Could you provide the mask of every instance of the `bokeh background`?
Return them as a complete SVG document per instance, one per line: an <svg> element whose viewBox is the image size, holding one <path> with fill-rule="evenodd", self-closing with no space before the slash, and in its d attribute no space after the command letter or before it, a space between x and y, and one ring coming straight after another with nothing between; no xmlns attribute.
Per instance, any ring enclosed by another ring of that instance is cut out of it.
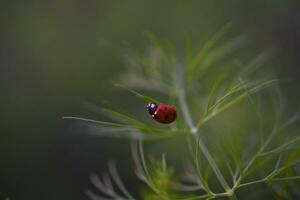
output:
<svg viewBox="0 0 300 200"><path fill-rule="evenodd" d="M227 22L231 22L233 26L232 32L239 34L245 33L251 37L253 51L270 47L276 47L281 51L276 61L280 74L291 79L293 83L288 89L294 94L293 102L299 102L300 52L300 6L298 0L259 0L239 1L199 0L185 1L165 0L161 1L121 0L51 0L29 0L25 1L9 0L2 0L0 16L0 80L1 96L0 101L1 109L0 122L1 126L0 145L0 199L10 196L11 200L50 200L67 199L78 200L87 199L83 192L84 188L90 187L89 176L91 172L101 173L105 171L107 160L117 160L122 176L129 181L129 188L137 187L133 172L128 140L115 140L88 136L80 129L80 125L60 119L65 115L100 117L90 113L84 105L88 101L99 105L105 100L126 105L126 109L141 110L135 106L135 101L130 94L113 87L113 80L125 70L123 56L128 49L142 50L147 42L142 32L150 31L163 39L169 39L177 43L183 41L184 33L189 33L195 42L201 43Z"/></svg>

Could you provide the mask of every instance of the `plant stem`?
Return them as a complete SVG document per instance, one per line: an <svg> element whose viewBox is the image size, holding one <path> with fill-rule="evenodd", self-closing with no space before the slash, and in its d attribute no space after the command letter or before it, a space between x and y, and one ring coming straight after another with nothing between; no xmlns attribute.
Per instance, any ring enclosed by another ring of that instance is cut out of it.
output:
<svg viewBox="0 0 300 200"><path fill-rule="evenodd" d="M217 177L219 181L225 190L226 191L230 189L230 188L222 174L216 163L209 152L206 146L200 137L196 134L192 134L195 140L197 140L199 143L199 147L202 152L208 161Z"/></svg>
<svg viewBox="0 0 300 200"><path fill-rule="evenodd" d="M246 183L241 184L236 187L238 188L250 185L264 182L266 181L264 179L260 179L260 180L253 181Z"/></svg>
<svg viewBox="0 0 300 200"><path fill-rule="evenodd" d="M193 133L198 131L197 130L194 124L189 110L185 96L185 93L183 88L179 88L178 91L178 98L179 102L183 115L184 119L188 126L192 134L195 134Z"/></svg>
<svg viewBox="0 0 300 200"><path fill-rule="evenodd" d="M268 146L276 132L276 129L274 129L268 137L264 144L261 147L255 154L248 163L247 165L242 172L243 174L247 174L246 173L255 161L256 161L257 157L259 157L263 152L267 146Z"/></svg>
<svg viewBox="0 0 300 200"><path fill-rule="evenodd" d="M178 98L181 109L183 113L184 119L186 122L194 139L197 141L195 142L199 142L199 147L202 152L208 161L217 177L220 183L226 192L230 190L231 190L228 184L225 179L216 163L211 155L208 150L205 144L202 140L198 135L197 133L198 131L192 120L192 119L187 103L185 96L185 93L183 88L182 85L181 86L178 90Z"/></svg>
<svg viewBox="0 0 300 200"><path fill-rule="evenodd" d="M266 182L269 181L267 182L278 181L293 180L299 180L300 178L300 176L294 176L292 177L288 177L278 178L274 178L268 179L266 178L258 180L245 183L239 185L235 188L238 188L251 185L254 184Z"/></svg>

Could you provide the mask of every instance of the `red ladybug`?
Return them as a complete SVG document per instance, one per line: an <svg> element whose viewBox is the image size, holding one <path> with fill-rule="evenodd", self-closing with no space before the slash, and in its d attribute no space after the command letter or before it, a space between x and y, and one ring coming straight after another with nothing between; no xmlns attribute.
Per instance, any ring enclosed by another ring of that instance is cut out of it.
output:
<svg viewBox="0 0 300 200"><path fill-rule="evenodd" d="M151 103L148 103L147 108L149 113L152 117L152 118L158 122L163 123L172 123L177 117L177 115L176 108L172 106L165 104L160 104L158 105L154 103L149 102Z"/></svg>

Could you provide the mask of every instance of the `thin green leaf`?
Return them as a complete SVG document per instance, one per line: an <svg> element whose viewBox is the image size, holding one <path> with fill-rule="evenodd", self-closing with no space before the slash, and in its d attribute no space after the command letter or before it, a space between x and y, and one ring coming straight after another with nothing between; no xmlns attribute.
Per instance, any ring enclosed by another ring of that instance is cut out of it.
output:
<svg viewBox="0 0 300 200"><path fill-rule="evenodd" d="M162 155L162 162L161 160L162 164L162 169L165 173L167 170L167 166L164 152Z"/></svg>
<svg viewBox="0 0 300 200"><path fill-rule="evenodd" d="M234 180L234 171L232 167L229 159L227 155L226 154L225 150L223 149L221 145L219 145L220 153L220 154L225 162L225 164L229 172L232 177L232 180Z"/></svg>
<svg viewBox="0 0 300 200"><path fill-rule="evenodd" d="M166 138L174 136L186 135L189 132L185 130L175 130L163 129L155 128L148 126L146 128L132 125L122 124L110 122L103 121L90 119L86 118L70 116L65 116L61 118L64 119L78 120L107 126L112 127L122 128L120 130L116 129L114 129L111 131L110 132L116 131L133 130L140 130L141 132L141 134L146 133L151 133L152 136L147 137L147 139L153 139ZM145 136L147 135L145 134L144 134Z"/></svg>
<svg viewBox="0 0 300 200"><path fill-rule="evenodd" d="M149 141L165 139L181 136L185 136L189 133L187 132L183 132L177 131L179 132L173 131L167 131L165 132L160 132L156 134L144 134L143 136L143 140L147 140Z"/></svg>
<svg viewBox="0 0 300 200"><path fill-rule="evenodd" d="M161 103L157 100L148 96L142 94L134 90L130 89L118 84L115 84L115 86L126 90L130 92L136 96L137 97L149 103L150 102L157 103L155 104L159 104Z"/></svg>
<svg viewBox="0 0 300 200"><path fill-rule="evenodd" d="M239 49L246 44L247 40L248 39L244 36L240 36L230 40L224 44L220 47L213 51L205 57L199 66L199 70L203 73L200 75L203 75L205 71L218 62L225 58L229 55L233 53Z"/></svg>
<svg viewBox="0 0 300 200"><path fill-rule="evenodd" d="M269 156L263 159L257 160L256 158L256 162L253 163L251 168L249 168L246 172L244 169L243 173L243 176L244 178L257 171L267 163L273 160L275 156L274 155L270 155L272 156Z"/></svg>
<svg viewBox="0 0 300 200"><path fill-rule="evenodd" d="M212 169L210 165L207 165L206 169L204 171L204 182L203 180L204 186L205 188L209 188L209 178L211 174L212 170Z"/></svg>
<svg viewBox="0 0 300 200"><path fill-rule="evenodd" d="M269 80L271 81L266 81L248 90L248 92L245 92L241 94L223 106L218 109L217 111L213 112L209 115L206 117L205 117L198 122L197 127L198 128L213 118L231 107L236 104L240 102L245 99L248 95L248 93L253 94L251 93L255 93L261 90L277 83L278 83L278 80Z"/></svg>
<svg viewBox="0 0 300 200"><path fill-rule="evenodd" d="M149 183L149 185L154 192L159 193L159 189L157 188L156 187L150 174L148 168L146 161L144 156L143 145L142 141L140 140L138 144L139 153L141 160L142 166L145 173L147 179Z"/></svg>
<svg viewBox="0 0 300 200"><path fill-rule="evenodd" d="M256 93L257 92L263 89L271 86L278 83L278 80L275 79L273 80L266 81L251 88L247 90L237 97L225 105L221 108L220 107L219 111L222 112L230 107L235 104L242 100L250 94Z"/></svg>
<svg viewBox="0 0 300 200"><path fill-rule="evenodd" d="M207 113L213 110L223 103L226 99L239 92L246 88L249 88L251 85L251 83L246 81L242 83L240 81L239 83L235 85L227 91L224 95L217 99L217 100L213 105L209 107Z"/></svg>
<svg viewBox="0 0 300 200"><path fill-rule="evenodd" d="M296 149L290 152L289 153L286 158L285 161L284 165L286 166L291 165L293 165L293 163L298 162L300 161L299 159L300 155L300 149Z"/></svg>
<svg viewBox="0 0 300 200"><path fill-rule="evenodd" d="M211 38L207 40L207 41L203 46L203 48L199 52L194 58L192 62L191 61L188 67L189 67L189 71L192 73L194 72L196 67L207 57L209 53L216 44L223 36L228 30L231 26L231 23L229 23L227 24L214 34L213 34Z"/></svg>
<svg viewBox="0 0 300 200"><path fill-rule="evenodd" d="M143 129L144 130L150 130L153 128L144 123L139 120L136 119L126 114L121 113L110 109L104 108L102 108L103 112L107 113L106 114L114 116L120 118L137 126Z"/></svg>
<svg viewBox="0 0 300 200"><path fill-rule="evenodd" d="M294 176L290 177L286 177L278 178L274 178L270 181L282 181L295 180L299 180L300 178L300 176Z"/></svg>
<svg viewBox="0 0 300 200"><path fill-rule="evenodd" d="M163 52L164 52L163 46L158 38L152 33L148 31L145 31L144 34L148 39L151 43Z"/></svg>
<svg viewBox="0 0 300 200"><path fill-rule="evenodd" d="M234 178L236 178L237 174L239 174L241 170L240 158L241 154L240 140L239 135L238 136L234 136L234 141L230 140L230 141L225 138L220 138L220 139L222 142L223 147L224 151L223 153L225 154L227 151L230 157L231 156L234 162L235 168L233 175L234 173ZM234 142L235 140L237 142ZM233 171L233 170L234 169L230 170Z"/></svg>
<svg viewBox="0 0 300 200"><path fill-rule="evenodd" d="M272 150L265 152L264 152L259 155L263 156L267 156L271 154L278 153L282 152L283 151L287 150L287 148L296 143L300 140L300 136L297 137L277 147Z"/></svg>
<svg viewBox="0 0 300 200"><path fill-rule="evenodd" d="M213 98L218 90L221 86L223 81L223 78L221 77L217 79L216 80L213 85L209 95L208 97L206 109L204 115L207 115L211 104L213 99Z"/></svg>
<svg viewBox="0 0 300 200"><path fill-rule="evenodd" d="M276 50L274 49L269 49L259 54L251 60L249 62L243 69L240 74L240 76L248 76L254 73L258 69L263 66L263 65L274 57L276 53Z"/></svg>
<svg viewBox="0 0 300 200"><path fill-rule="evenodd" d="M96 120L85 118L79 117L69 116L65 116L63 117L62 118L62 119L66 119L77 120L89 122L103 125L111 126L116 127L127 128L131 128L136 129L136 127L135 126L122 124L109 122L104 121Z"/></svg>

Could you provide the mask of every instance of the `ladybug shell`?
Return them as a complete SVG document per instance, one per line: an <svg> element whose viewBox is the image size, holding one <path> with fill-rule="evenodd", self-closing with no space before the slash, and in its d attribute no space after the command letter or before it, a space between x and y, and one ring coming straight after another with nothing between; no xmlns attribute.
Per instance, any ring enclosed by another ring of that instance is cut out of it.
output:
<svg viewBox="0 0 300 200"><path fill-rule="evenodd" d="M177 115L176 108L172 106L165 104L159 104L155 112L152 116L153 119L161 123L172 123L177 117Z"/></svg>

